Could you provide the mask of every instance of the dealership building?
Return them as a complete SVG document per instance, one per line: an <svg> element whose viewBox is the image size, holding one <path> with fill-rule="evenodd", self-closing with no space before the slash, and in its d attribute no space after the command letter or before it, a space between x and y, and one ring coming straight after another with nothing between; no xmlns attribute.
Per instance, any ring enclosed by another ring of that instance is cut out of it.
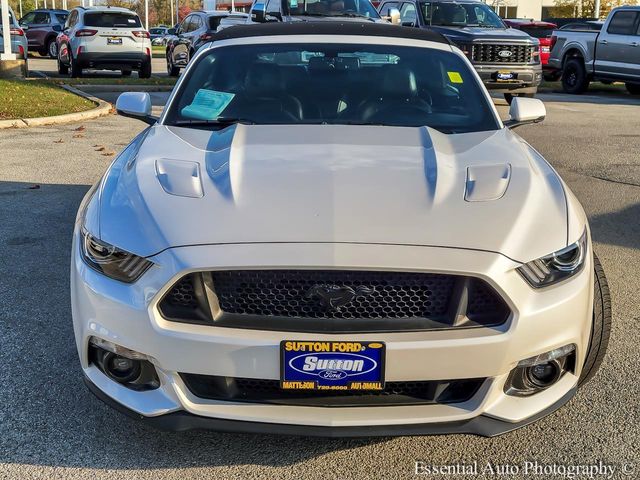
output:
<svg viewBox="0 0 640 480"><path fill-rule="evenodd" d="M503 18L528 18L536 20L540 20L544 18L552 17L550 9L555 6L555 0L485 0L485 2L493 8Z"/></svg>

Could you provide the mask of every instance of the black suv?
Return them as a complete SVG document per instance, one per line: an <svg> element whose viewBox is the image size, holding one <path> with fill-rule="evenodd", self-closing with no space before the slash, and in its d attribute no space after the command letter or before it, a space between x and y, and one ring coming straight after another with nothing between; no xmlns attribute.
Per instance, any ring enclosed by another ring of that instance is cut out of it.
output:
<svg viewBox="0 0 640 480"><path fill-rule="evenodd" d="M166 49L167 71L170 76L178 76L180 68L186 67L188 63L198 49L203 45L211 41L218 27L221 20L230 14L226 11L196 11L190 13L180 24L177 28L174 36L169 38L166 45Z"/></svg>
<svg viewBox="0 0 640 480"><path fill-rule="evenodd" d="M389 17L393 8L400 11L400 22L404 27L429 29L441 33L462 50L472 63L487 88L492 91L504 93L506 99L510 102L513 96L534 96L542 79L539 41L520 30L507 27L498 15L486 4L478 0L382 0L379 5L379 12L382 17Z"/></svg>

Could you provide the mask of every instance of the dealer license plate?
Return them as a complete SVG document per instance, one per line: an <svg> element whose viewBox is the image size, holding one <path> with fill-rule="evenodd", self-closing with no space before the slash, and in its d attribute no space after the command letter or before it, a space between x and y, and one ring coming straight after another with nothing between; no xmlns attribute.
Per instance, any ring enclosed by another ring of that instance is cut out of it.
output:
<svg viewBox="0 0 640 480"><path fill-rule="evenodd" d="M107 38L107 44L110 45L121 45L122 43L122 38L116 37L109 37L111 38Z"/></svg>
<svg viewBox="0 0 640 480"><path fill-rule="evenodd" d="M512 81L515 79L515 75L513 72L503 71L498 71L496 74L496 79L498 82L503 81Z"/></svg>
<svg viewBox="0 0 640 480"><path fill-rule="evenodd" d="M289 340L281 341L280 349L281 369L281 388L289 390L382 390L384 386L385 343L379 342L295 341Z"/></svg>

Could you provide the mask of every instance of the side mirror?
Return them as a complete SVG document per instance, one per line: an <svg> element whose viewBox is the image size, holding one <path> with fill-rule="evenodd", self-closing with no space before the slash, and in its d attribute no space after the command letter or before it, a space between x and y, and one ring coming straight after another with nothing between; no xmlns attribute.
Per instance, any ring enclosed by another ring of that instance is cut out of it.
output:
<svg viewBox="0 0 640 480"><path fill-rule="evenodd" d="M156 124L157 118L152 116L151 115L151 107L152 108L150 96L147 92L125 92L119 96L116 102L116 110L118 114L127 117L138 119L150 125Z"/></svg>
<svg viewBox="0 0 640 480"><path fill-rule="evenodd" d="M255 22L262 23L266 22L266 5L263 3L256 3L251 10L251 20Z"/></svg>
<svg viewBox="0 0 640 480"><path fill-rule="evenodd" d="M396 8L391 8L389 11L389 21L394 25L399 25L401 24L401 20L400 11Z"/></svg>
<svg viewBox="0 0 640 480"><path fill-rule="evenodd" d="M538 99L518 97L514 97L509 110L510 119L504 122L505 126L512 129L521 125L534 123L538 123L544 120L546 116L546 109L542 101Z"/></svg>

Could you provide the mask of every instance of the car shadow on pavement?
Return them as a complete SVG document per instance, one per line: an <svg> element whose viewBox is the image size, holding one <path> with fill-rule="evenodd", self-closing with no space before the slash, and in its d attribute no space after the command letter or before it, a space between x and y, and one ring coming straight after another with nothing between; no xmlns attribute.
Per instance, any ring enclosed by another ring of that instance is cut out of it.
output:
<svg viewBox="0 0 640 480"><path fill-rule="evenodd" d="M590 216L589 221L592 233L592 237L594 241L611 245L615 245L632 249L640 249L640 224L637 219L640 219L640 204L636 203L621 210Z"/></svg>
<svg viewBox="0 0 640 480"><path fill-rule="evenodd" d="M73 333L69 293L69 269L71 240L76 210L90 185L61 185L0 182L0 343L0 426L0 462L63 467L85 467L109 469L132 469L255 464L273 466L290 465L327 453L370 445L386 439L327 439L220 433L208 431L196 431L180 433L162 432L141 424L106 406L93 396L83 384Z"/></svg>

